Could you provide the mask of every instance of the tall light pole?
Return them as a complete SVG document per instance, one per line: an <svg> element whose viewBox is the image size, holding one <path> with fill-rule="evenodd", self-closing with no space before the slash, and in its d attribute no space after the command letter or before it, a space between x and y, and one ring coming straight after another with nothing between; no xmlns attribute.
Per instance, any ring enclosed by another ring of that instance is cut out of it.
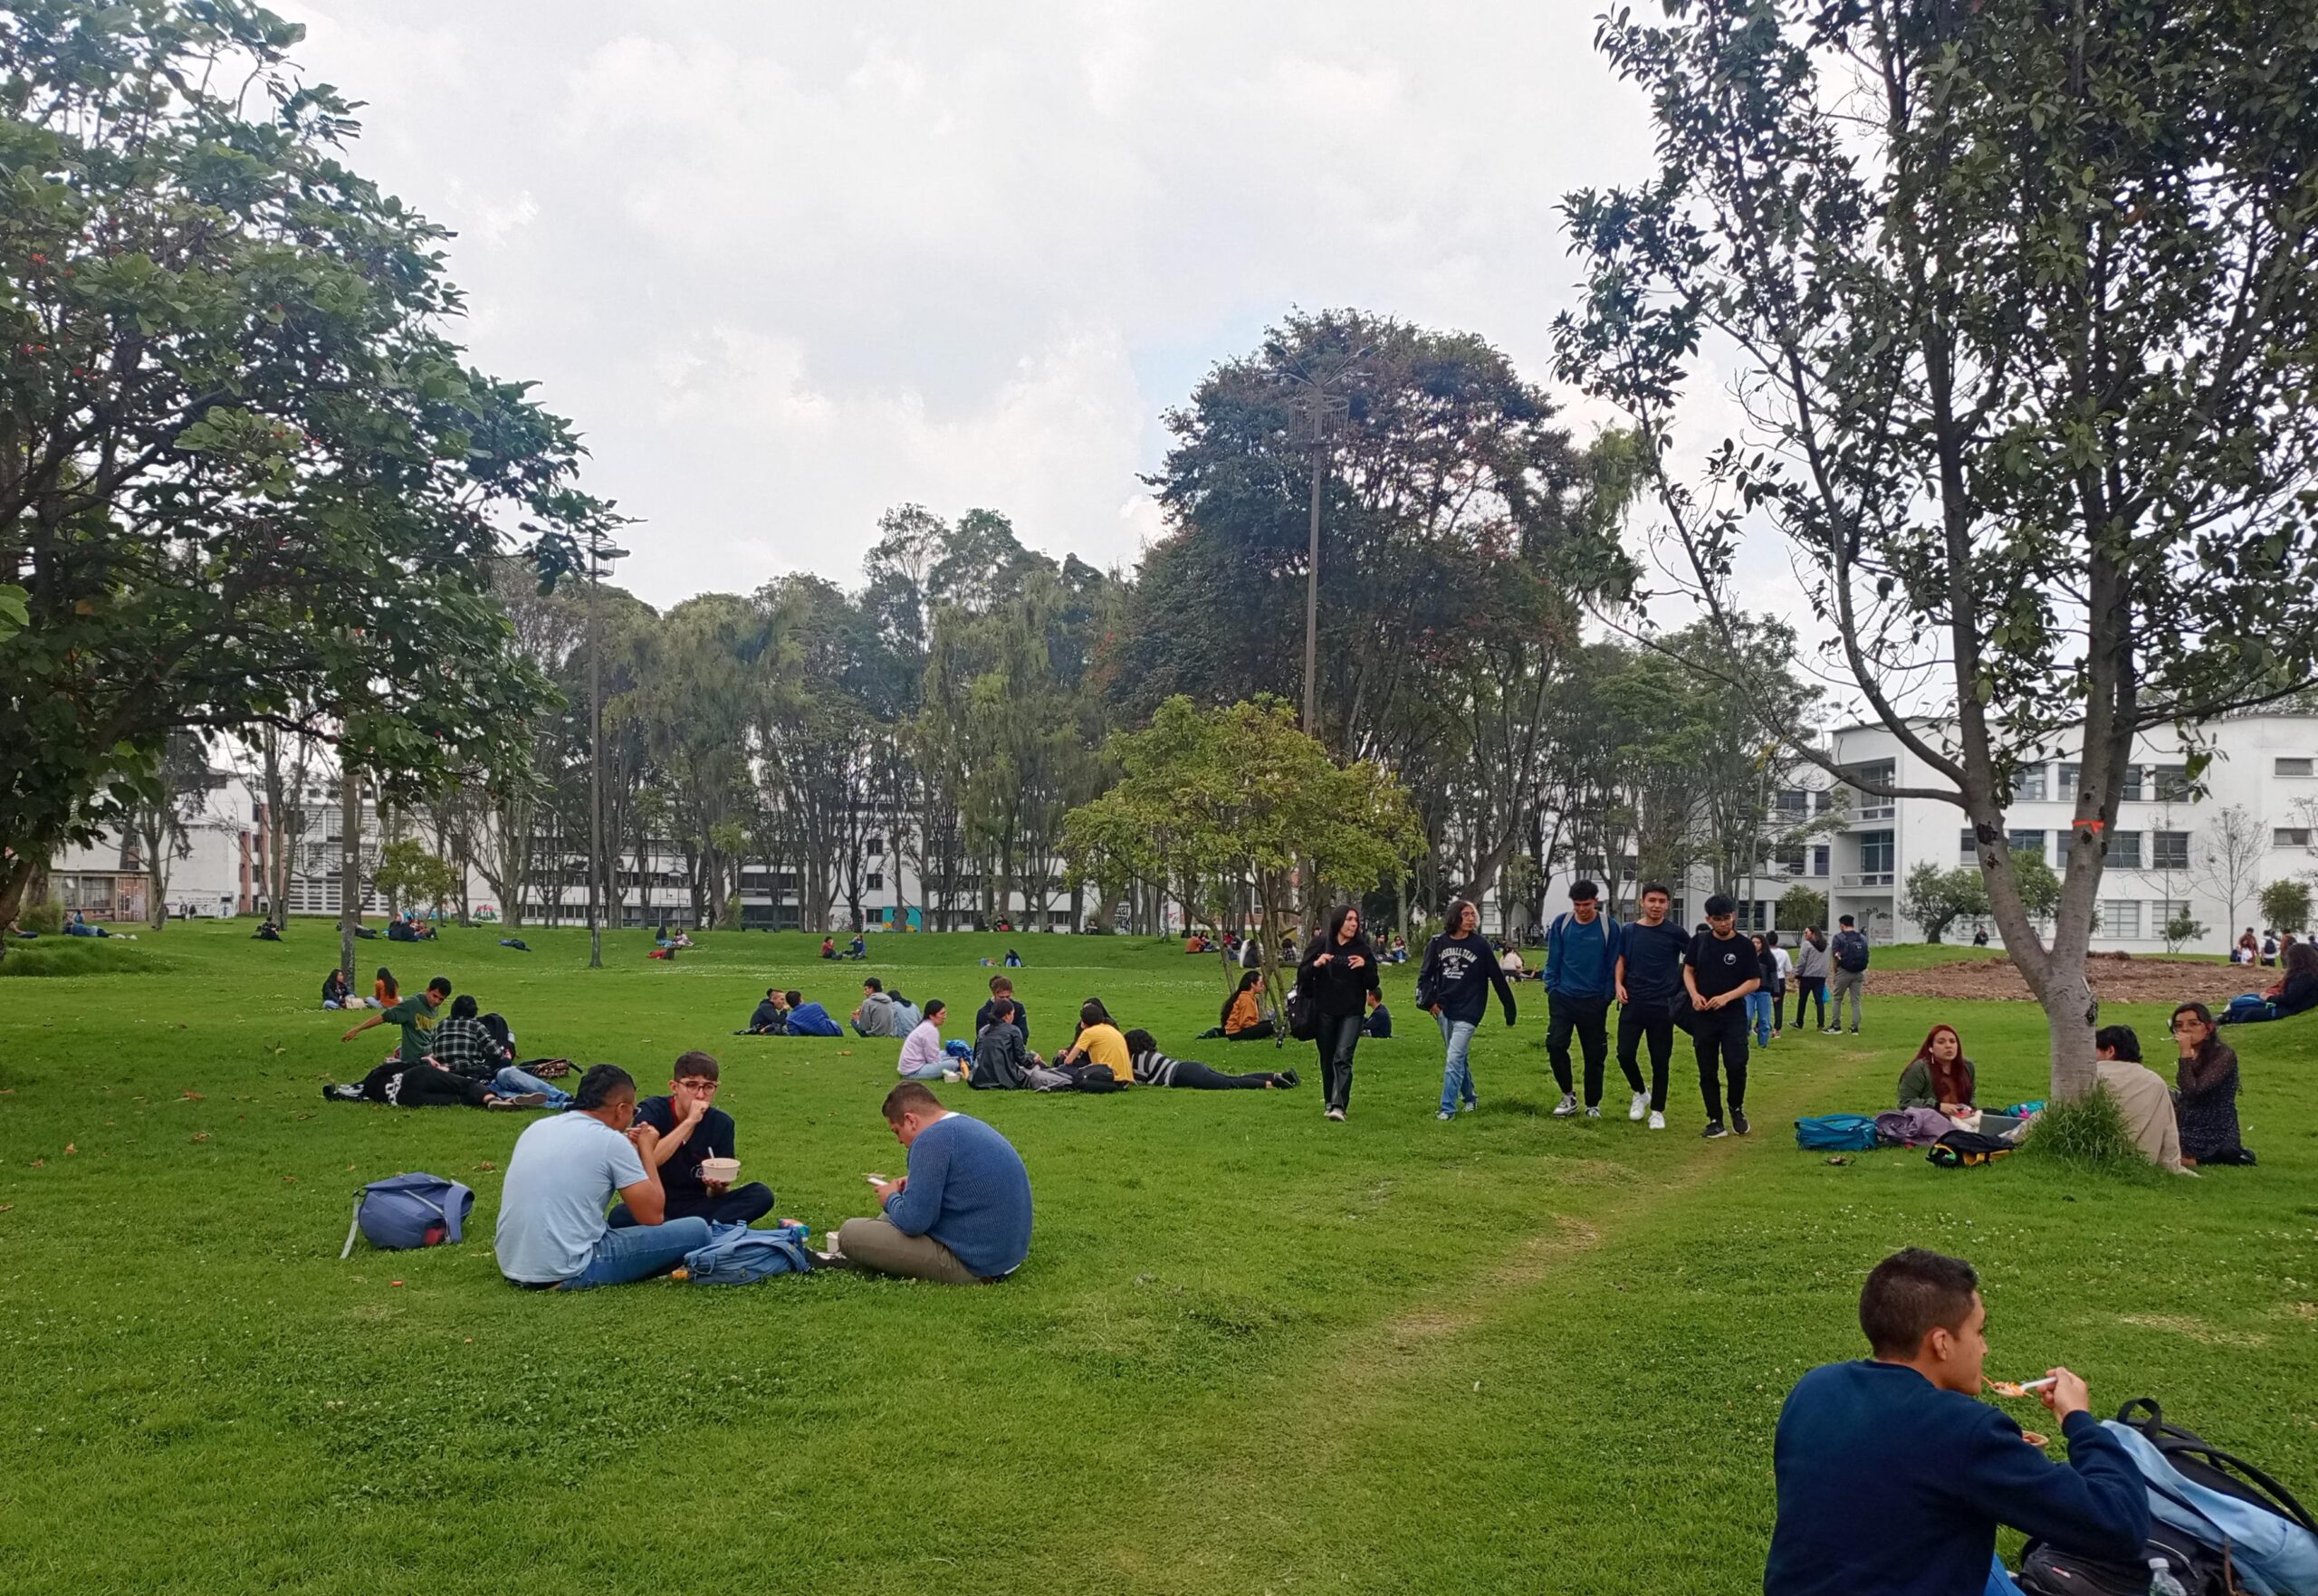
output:
<svg viewBox="0 0 2318 1596"><path fill-rule="evenodd" d="M598 610L598 591L601 576L610 562L627 556L627 551L607 543L599 531L590 530L589 550L587 622L590 674L590 863L589 886L589 969L601 969L601 916L599 902L608 904L609 896L606 879L602 833L601 682Z"/></svg>
<svg viewBox="0 0 2318 1596"><path fill-rule="evenodd" d="M1290 441L1307 446L1311 452L1304 657L1304 688L1301 729L1307 736L1318 737L1317 645L1321 504L1328 439L1348 416L1350 399L1336 390L1336 385L1375 349L1372 343L1343 358L1328 375L1316 379L1290 370L1280 374L1302 389Z"/></svg>

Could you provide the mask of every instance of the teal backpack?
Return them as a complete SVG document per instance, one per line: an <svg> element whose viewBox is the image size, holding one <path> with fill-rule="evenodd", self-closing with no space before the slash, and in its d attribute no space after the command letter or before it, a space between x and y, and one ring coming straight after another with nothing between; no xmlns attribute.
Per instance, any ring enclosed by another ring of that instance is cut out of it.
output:
<svg viewBox="0 0 2318 1596"><path fill-rule="evenodd" d="M1838 1113L1797 1119L1795 1123L1797 1146L1800 1150L1834 1152L1871 1151L1879 1146L1873 1117L1855 1113Z"/></svg>

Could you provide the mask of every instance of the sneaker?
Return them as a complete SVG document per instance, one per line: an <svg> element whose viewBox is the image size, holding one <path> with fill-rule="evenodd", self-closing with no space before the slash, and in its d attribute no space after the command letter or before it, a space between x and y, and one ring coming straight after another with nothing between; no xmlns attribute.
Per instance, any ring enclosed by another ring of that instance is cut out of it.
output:
<svg viewBox="0 0 2318 1596"><path fill-rule="evenodd" d="M1602 1117L1601 1111L1598 1105L1587 1106L1585 1113L1586 1118L1597 1121Z"/></svg>
<svg viewBox="0 0 2318 1596"><path fill-rule="evenodd" d="M1708 1123L1700 1133L1702 1139L1718 1139L1725 1137L1729 1134L1721 1120L1712 1120Z"/></svg>
<svg viewBox="0 0 2318 1596"><path fill-rule="evenodd" d="M1342 1122L1346 1120L1346 1114L1344 1108L1332 1106L1326 1110L1326 1119L1336 1122Z"/></svg>
<svg viewBox="0 0 2318 1596"><path fill-rule="evenodd" d="M1647 1094L1637 1092L1633 1094L1628 1117L1630 1121L1642 1121L1649 1112Z"/></svg>
<svg viewBox="0 0 2318 1596"><path fill-rule="evenodd" d="M1850 1028L1849 1034L1853 1036L1856 1036L1860 1034L1859 1028L1855 1026Z"/></svg>
<svg viewBox="0 0 2318 1596"><path fill-rule="evenodd" d="M1648 1115L1648 1129L1654 1131L1662 1131L1667 1127L1663 1113L1653 1111Z"/></svg>
<svg viewBox="0 0 2318 1596"><path fill-rule="evenodd" d="M941 1078L943 1082L949 1084L955 1084L960 1078L959 1073L953 1069L946 1069L942 1072Z"/></svg>
<svg viewBox="0 0 2318 1596"><path fill-rule="evenodd" d="M1749 1123L1743 1112L1734 1106L1730 1112L1731 1127L1737 1134L1744 1136L1749 1133Z"/></svg>
<svg viewBox="0 0 2318 1596"><path fill-rule="evenodd" d="M1295 1069L1289 1068L1277 1072L1277 1077L1281 1085L1289 1088L1293 1088L1300 1085L1300 1076Z"/></svg>
<svg viewBox="0 0 2318 1596"><path fill-rule="evenodd" d="M1477 1098L1467 1099L1461 1105L1461 1112L1470 1113L1477 1111L1479 1106Z"/></svg>
<svg viewBox="0 0 2318 1596"><path fill-rule="evenodd" d="M1826 1036L1832 1036L1840 1034L1839 1027L1832 1026L1822 1027L1820 1034Z"/></svg>
<svg viewBox="0 0 2318 1596"><path fill-rule="evenodd" d="M1436 1115L1436 1120L1440 1122L1449 1122L1453 1120L1457 1117L1455 1112L1451 1110L1442 1110Z"/></svg>
<svg viewBox="0 0 2318 1596"><path fill-rule="evenodd" d="M1577 1111L1577 1103L1573 1094L1564 1093L1557 1105L1552 1110L1553 1117L1566 1118L1574 1116Z"/></svg>

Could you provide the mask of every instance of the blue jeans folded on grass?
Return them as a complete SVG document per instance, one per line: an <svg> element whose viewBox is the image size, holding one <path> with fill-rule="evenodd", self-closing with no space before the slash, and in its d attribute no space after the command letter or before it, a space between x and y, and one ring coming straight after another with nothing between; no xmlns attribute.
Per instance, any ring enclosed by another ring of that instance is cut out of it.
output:
<svg viewBox="0 0 2318 1596"><path fill-rule="evenodd" d="M545 1097L547 1108L558 1111L568 1109L574 1100L571 1095L544 1080L511 1066L499 1070L493 1078L493 1090L501 1096L512 1096L526 1094L538 1094Z"/></svg>
<svg viewBox="0 0 2318 1596"><path fill-rule="evenodd" d="M1474 1022L1452 1020L1445 1015L1436 1015L1436 1020L1447 1048L1440 1106L1442 1113L1455 1113L1460 1101L1470 1104L1477 1103L1469 1061L1469 1046L1478 1027Z"/></svg>
<svg viewBox="0 0 2318 1596"><path fill-rule="evenodd" d="M1773 1028L1777 1017L1777 1000L1768 993L1758 989L1746 997L1746 1013L1753 1027L1757 1045L1766 1046L1769 1044Z"/></svg>
<svg viewBox="0 0 2318 1596"><path fill-rule="evenodd" d="M660 1225L610 1229L598 1241L583 1271L563 1282L563 1289L573 1290L629 1283L666 1274L680 1264L686 1254L707 1244L713 1235L707 1219L684 1217Z"/></svg>

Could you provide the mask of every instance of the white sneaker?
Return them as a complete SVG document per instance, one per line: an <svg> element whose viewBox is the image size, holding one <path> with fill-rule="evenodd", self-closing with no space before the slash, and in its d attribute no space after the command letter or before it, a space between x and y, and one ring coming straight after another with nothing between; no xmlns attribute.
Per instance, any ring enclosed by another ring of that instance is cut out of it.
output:
<svg viewBox="0 0 2318 1596"><path fill-rule="evenodd" d="M1552 1111L1553 1117L1572 1117L1577 1113L1577 1104L1574 1094L1566 1093L1562 1096L1558 1104Z"/></svg>
<svg viewBox="0 0 2318 1596"><path fill-rule="evenodd" d="M1598 1105L1587 1107L1585 1112L1586 1117L1592 1120L1598 1120L1602 1117L1600 1109Z"/></svg>
<svg viewBox="0 0 2318 1596"><path fill-rule="evenodd" d="M1461 1104L1461 1112L1470 1113L1477 1111L1479 1106L1477 1099L1470 1099Z"/></svg>
<svg viewBox="0 0 2318 1596"><path fill-rule="evenodd" d="M1648 1129L1654 1131L1662 1131L1667 1127L1663 1113L1660 1112L1651 1112L1648 1117Z"/></svg>
<svg viewBox="0 0 2318 1596"><path fill-rule="evenodd" d="M1647 1094L1637 1092L1633 1094L1628 1116L1630 1121L1642 1121L1649 1112Z"/></svg>
<svg viewBox="0 0 2318 1596"><path fill-rule="evenodd" d="M1455 1112L1449 1110L1442 1110L1436 1113L1436 1120L1442 1122L1450 1122L1456 1118Z"/></svg>
<svg viewBox="0 0 2318 1596"><path fill-rule="evenodd" d="M1331 1122L1343 1122L1346 1119L1346 1111L1341 1107L1332 1107L1327 1108L1325 1117Z"/></svg>

